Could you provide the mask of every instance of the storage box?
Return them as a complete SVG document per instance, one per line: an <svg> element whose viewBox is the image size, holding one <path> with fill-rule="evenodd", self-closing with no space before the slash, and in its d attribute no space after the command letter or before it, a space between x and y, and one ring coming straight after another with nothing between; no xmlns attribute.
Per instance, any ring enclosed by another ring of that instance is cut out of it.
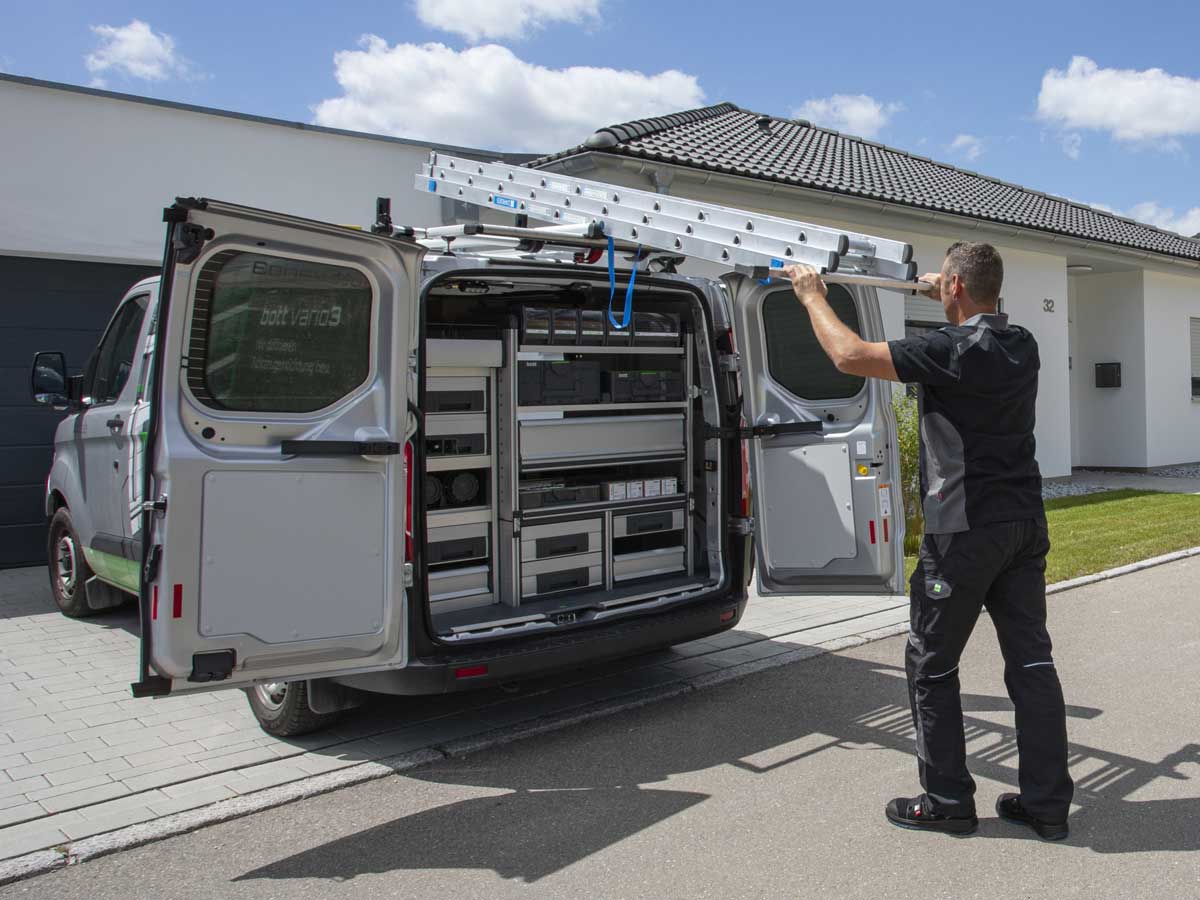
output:
<svg viewBox="0 0 1200 900"><path fill-rule="evenodd" d="M661 479L663 497L678 494L678 480L674 477L665 477Z"/></svg>
<svg viewBox="0 0 1200 900"><path fill-rule="evenodd" d="M599 485L578 484L570 485L561 481L521 482L518 491L519 508L523 510L538 509L566 504L599 502L601 498L601 489Z"/></svg>
<svg viewBox="0 0 1200 900"><path fill-rule="evenodd" d="M644 498L645 492L644 481L639 480L627 482L626 492L628 500L639 499Z"/></svg>
<svg viewBox="0 0 1200 900"><path fill-rule="evenodd" d="M482 523L445 527L431 527L428 531L426 561L429 566L455 562L459 563L479 559L485 559L489 556L488 547L489 525Z"/></svg>
<svg viewBox="0 0 1200 900"><path fill-rule="evenodd" d="M605 373L605 389L613 403L644 402L675 402L684 400L682 375L679 371L661 370L620 370Z"/></svg>
<svg viewBox="0 0 1200 900"><path fill-rule="evenodd" d="M557 404L567 405L597 403L603 399L600 364L592 360L570 360L558 362L521 361L518 366L518 405L534 405Z"/></svg>
<svg viewBox="0 0 1200 900"><path fill-rule="evenodd" d="M561 591L586 589L602 585L602 552L521 563L521 589L522 599Z"/></svg>
<svg viewBox="0 0 1200 900"><path fill-rule="evenodd" d="M649 512L613 515L613 538L619 538L678 530L683 528L685 512L681 509L668 509Z"/></svg>
<svg viewBox="0 0 1200 900"><path fill-rule="evenodd" d="M551 314L549 309L543 307L529 306L522 306L521 344L549 344L551 331Z"/></svg>
<svg viewBox="0 0 1200 900"><path fill-rule="evenodd" d="M604 485L604 499L608 501L624 501L627 497L627 482L621 481L617 482L609 482Z"/></svg>
<svg viewBox="0 0 1200 900"><path fill-rule="evenodd" d="M634 344L677 345L680 341L680 319L678 315L670 313L644 312L636 312L633 317L634 339Z"/></svg>
<svg viewBox="0 0 1200 900"><path fill-rule="evenodd" d="M646 479L644 482L644 497L649 498L661 496L662 488L662 483L661 479Z"/></svg>

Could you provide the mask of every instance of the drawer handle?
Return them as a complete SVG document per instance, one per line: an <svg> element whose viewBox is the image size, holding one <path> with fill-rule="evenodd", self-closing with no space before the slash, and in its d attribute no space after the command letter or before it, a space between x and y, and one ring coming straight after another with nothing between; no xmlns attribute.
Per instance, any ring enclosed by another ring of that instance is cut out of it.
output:
<svg viewBox="0 0 1200 900"><path fill-rule="evenodd" d="M538 558L584 552L588 549L588 542L587 533L575 535L560 536L538 539L536 543L536 554Z"/></svg>
<svg viewBox="0 0 1200 900"><path fill-rule="evenodd" d="M668 513L631 518L627 521L627 533L633 535L669 529L673 522L673 513Z"/></svg>
<svg viewBox="0 0 1200 900"><path fill-rule="evenodd" d="M540 576L538 580L539 593L543 593L570 588L584 587L587 583L587 569L580 569L567 572Z"/></svg>

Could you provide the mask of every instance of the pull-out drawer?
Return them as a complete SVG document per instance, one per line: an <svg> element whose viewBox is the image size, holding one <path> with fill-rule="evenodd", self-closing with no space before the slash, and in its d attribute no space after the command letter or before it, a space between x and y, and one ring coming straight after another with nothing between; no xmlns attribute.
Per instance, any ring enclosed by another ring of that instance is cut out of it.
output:
<svg viewBox="0 0 1200 900"><path fill-rule="evenodd" d="M648 550L614 556L613 561L613 580L619 581L673 573L685 569L685 549L681 546Z"/></svg>
<svg viewBox="0 0 1200 900"><path fill-rule="evenodd" d="M601 542L602 522L600 518L585 519L523 527L521 531L521 560L527 562L550 558L600 552L602 548Z"/></svg>
<svg viewBox="0 0 1200 900"><path fill-rule="evenodd" d="M438 339L426 339L426 367L475 368L500 368L503 361L503 352L500 340Z"/></svg>
<svg viewBox="0 0 1200 900"><path fill-rule="evenodd" d="M530 463L576 458L595 458L655 454L682 453L684 448L684 418L682 414L657 414L640 416L553 418L523 418L519 421L521 462Z"/></svg>
<svg viewBox="0 0 1200 900"><path fill-rule="evenodd" d="M426 393L425 412L430 413L478 413L485 412L487 408L487 391L488 379L484 377L466 376L435 376L431 374L426 380Z"/></svg>
<svg viewBox="0 0 1200 900"><path fill-rule="evenodd" d="M487 442L488 418L486 413L454 414L445 413L424 416L426 452L432 457L480 455L488 453Z"/></svg>
<svg viewBox="0 0 1200 900"><path fill-rule="evenodd" d="M428 532L428 547L426 558L428 565L484 559L489 555L489 525L485 523L477 523L457 526L430 528Z"/></svg>
<svg viewBox="0 0 1200 900"><path fill-rule="evenodd" d="M613 519L613 538L630 537L640 535L679 530L684 527L684 510L679 508L615 515Z"/></svg>
<svg viewBox="0 0 1200 900"><path fill-rule="evenodd" d="M523 563L521 569L522 597L527 598L560 591L585 589L602 586L602 553L592 553L568 557L562 557Z"/></svg>
<svg viewBox="0 0 1200 900"><path fill-rule="evenodd" d="M486 565L431 571L428 576L431 602L436 602L489 592L490 588L490 568Z"/></svg>

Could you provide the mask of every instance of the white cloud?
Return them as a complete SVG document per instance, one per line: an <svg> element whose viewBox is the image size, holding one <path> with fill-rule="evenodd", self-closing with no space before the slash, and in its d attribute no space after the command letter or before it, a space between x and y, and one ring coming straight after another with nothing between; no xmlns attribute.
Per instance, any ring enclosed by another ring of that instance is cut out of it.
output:
<svg viewBox="0 0 1200 900"><path fill-rule="evenodd" d="M1073 160L1079 159L1081 152L1082 139L1081 135L1076 132L1070 132L1060 137L1060 143L1064 153L1067 157Z"/></svg>
<svg viewBox="0 0 1200 900"><path fill-rule="evenodd" d="M419 20L428 27L457 34L473 43L485 39L514 39L522 37L549 24L598 22L601 0L414 0L415 12Z"/></svg>
<svg viewBox="0 0 1200 900"><path fill-rule="evenodd" d="M490 149L553 152L580 142L601 126L703 105L705 95L695 77L672 69L649 76L636 71L589 67L552 69L525 62L500 45L486 45L457 51L438 43L389 45L379 36L365 35L360 49L340 51L335 56L335 74L344 94L322 101L314 109L317 124Z"/></svg>
<svg viewBox="0 0 1200 900"><path fill-rule="evenodd" d="M84 61L88 71L93 74L92 86L103 87L106 83L102 73L116 72L127 76L150 81L163 81L173 76L186 77L189 73L188 62L177 53L174 38L164 33L157 33L145 22L135 19L125 26L95 25L90 29L101 39L95 51L86 55Z"/></svg>
<svg viewBox="0 0 1200 900"><path fill-rule="evenodd" d="M1044 75L1038 99L1037 117L1067 129L1086 129L1108 131L1117 140L1162 142L1167 149L1177 149L1179 145L1173 138L1200 133L1200 80L1169 74L1158 68L1142 70L1103 68L1087 57L1075 56L1065 71L1050 68Z"/></svg>
<svg viewBox="0 0 1200 900"><path fill-rule="evenodd" d="M1175 208L1163 207L1153 200L1136 204L1127 214L1129 218L1149 224L1164 230L1178 233L1189 237L1200 233L1200 207L1194 207L1176 216Z"/></svg>
<svg viewBox="0 0 1200 900"><path fill-rule="evenodd" d="M837 94L827 98L811 99L792 111L793 118L806 119L816 124L868 138L873 138L887 125L892 116L904 109L903 104L892 102L884 104L865 94L853 95Z"/></svg>
<svg viewBox="0 0 1200 900"><path fill-rule="evenodd" d="M958 134L949 146L948 151L956 153L962 153L968 161L976 161L984 151L984 140L976 136L968 134Z"/></svg>

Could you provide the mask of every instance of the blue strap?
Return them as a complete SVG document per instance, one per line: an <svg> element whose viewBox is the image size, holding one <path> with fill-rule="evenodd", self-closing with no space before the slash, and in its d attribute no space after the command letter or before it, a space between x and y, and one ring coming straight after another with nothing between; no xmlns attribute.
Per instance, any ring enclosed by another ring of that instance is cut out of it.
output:
<svg viewBox="0 0 1200 900"><path fill-rule="evenodd" d="M637 261L640 256L640 244L638 245L625 296L623 321L618 322L613 313L613 300L615 296L616 285L615 270L615 251L613 237L607 236L610 295L608 307L608 317L612 326L620 331L630 325L632 313L632 301L637 269Z"/></svg>

